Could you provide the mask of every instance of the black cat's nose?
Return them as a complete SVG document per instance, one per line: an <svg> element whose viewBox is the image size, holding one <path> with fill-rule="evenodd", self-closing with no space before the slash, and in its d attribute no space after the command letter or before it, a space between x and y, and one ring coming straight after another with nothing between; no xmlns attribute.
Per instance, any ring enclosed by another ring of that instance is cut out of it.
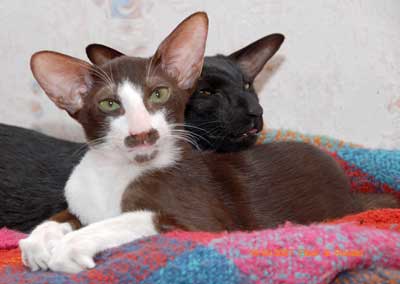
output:
<svg viewBox="0 0 400 284"><path fill-rule="evenodd" d="M149 130L151 131L134 134L132 134L124 139L124 142L125 146L131 148L139 146L150 146L155 144L159 138L159 132L155 129L154 129Z"/></svg>
<svg viewBox="0 0 400 284"><path fill-rule="evenodd" d="M258 116L262 116L263 112L263 108L257 103L257 104L252 105L248 107L248 115L255 116L260 117Z"/></svg>

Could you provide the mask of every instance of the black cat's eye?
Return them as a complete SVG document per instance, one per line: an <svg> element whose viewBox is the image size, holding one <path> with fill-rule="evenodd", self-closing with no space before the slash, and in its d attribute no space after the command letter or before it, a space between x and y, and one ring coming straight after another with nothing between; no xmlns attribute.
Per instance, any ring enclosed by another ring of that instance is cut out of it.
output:
<svg viewBox="0 0 400 284"><path fill-rule="evenodd" d="M203 95L210 96L208 95L212 95L212 92L211 92L207 90L200 90L199 93Z"/></svg>
<svg viewBox="0 0 400 284"><path fill-rule="evenodd" d="M246 90L250 89L251 85L250 83L245 83L244 86L245 91Z"/></svg>

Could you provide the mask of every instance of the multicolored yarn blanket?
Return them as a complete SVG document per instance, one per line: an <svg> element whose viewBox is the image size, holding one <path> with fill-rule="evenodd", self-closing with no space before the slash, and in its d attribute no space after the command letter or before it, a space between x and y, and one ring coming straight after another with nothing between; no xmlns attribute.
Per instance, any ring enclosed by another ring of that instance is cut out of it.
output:
<svg viewBox="0 0 400 284"><path fill-rule="evenodd" d="M172 283L400 283L400 209L381 209L366 212L325 223L303 226L287 223L278 228L254 232L214 233L196 232L174 232L140 240L99 254L96 258L97 268L74 275L49 272L31 272L22 266L17 241L25 235L5 229L0 229L0 283ZM359 146L320 136L305 135L290 131L270 130L261 134L260 143L267 143L273 141L300 140L315 144L329 152L344 168L355 191L372 192L389 192L400 196L400 151L378 150L365 149Z"/></svg>

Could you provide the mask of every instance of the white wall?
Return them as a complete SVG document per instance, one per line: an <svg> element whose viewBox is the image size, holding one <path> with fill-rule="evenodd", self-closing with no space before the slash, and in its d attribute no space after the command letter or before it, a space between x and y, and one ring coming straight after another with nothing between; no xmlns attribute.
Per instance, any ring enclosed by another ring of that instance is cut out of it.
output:
<svg viewBox="0 0 400 284"><path fill-rule="evenodd" d="M246 0L203 1L193 0L83 0L79 1L57 0L24 1L20 0L1 0L0 5L0 56L1 60L0 79L0 121L30 127L34 127L55 135L75 139L80 135L71 119L53 106L40 90L30 74L29 59L33 52L43 49L55 50L85 59L84 49L87 44L95 42L106 44L132 55L145 56L150 55L164 36L168 34L177 23L192 12L199 10L207 11L210 18L210 28L207 54L231 52L269 33L280 32L286 35L286 40L280 51L264 71L257 84L265 111L265 120L268 126L289 128L317 134L324 134L373 147L400 148L400 0L350 0L298 1Z"/></svg>

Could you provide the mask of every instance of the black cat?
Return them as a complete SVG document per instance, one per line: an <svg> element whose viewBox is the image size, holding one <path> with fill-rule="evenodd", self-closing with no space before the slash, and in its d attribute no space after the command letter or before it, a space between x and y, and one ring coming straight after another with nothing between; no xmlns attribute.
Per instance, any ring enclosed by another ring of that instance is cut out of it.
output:
<svg viewBox="0 0 400 284"><path fill-rule="evenodd" d="M188 104L185 114L186 129L194 134L190 136L200 148L225 152L236 151L250 147L256 142L257 134L263 127L262 110L253 87L253 81L265 64L278 50L284 39L283 35L276 34L267 36L228 56L221 55L206 57L200 81ZM0 124L0 201L0 228L4 226L25 232L29 231L44 220L67 207L64 197L63 188L72 170L86 151L86 144L69 142L44 135L35 131L8 125ZM90 60L95 64L124 54L117 51L111 53L109 48L105 49L102 58L97 55L103 46L95 44L88 46L87 53ZM92 55L95 48L97 57Z"/></svg>
<svg viewBox="0 0 400 284"><path fill-rule="evenodd" d="M50 137L35 131L8 125L0 124L0 198L1 202L0 209L0 228L4 226L26 232L50 216L66 208L67 204L64 198L63 191L64 186L74 166L78 164L86 149L85 144L75 143Z"/></svg>
<svg viewBox="0 0 400 284"><path fill-rule="evenodd" d="M230 152L242 150L254 145L257 139L257 134L263 129L263 110L253 86L254 80L266 63L278 50L284 39L281 34L272 34L257 41L228 56L220 55L205 58L203 70L196 89L186 108L185 117L186 123L197 126L196 128L186 128L192 132L207 139L196 138L201 149L211 149L220 152Z"/></svg>

